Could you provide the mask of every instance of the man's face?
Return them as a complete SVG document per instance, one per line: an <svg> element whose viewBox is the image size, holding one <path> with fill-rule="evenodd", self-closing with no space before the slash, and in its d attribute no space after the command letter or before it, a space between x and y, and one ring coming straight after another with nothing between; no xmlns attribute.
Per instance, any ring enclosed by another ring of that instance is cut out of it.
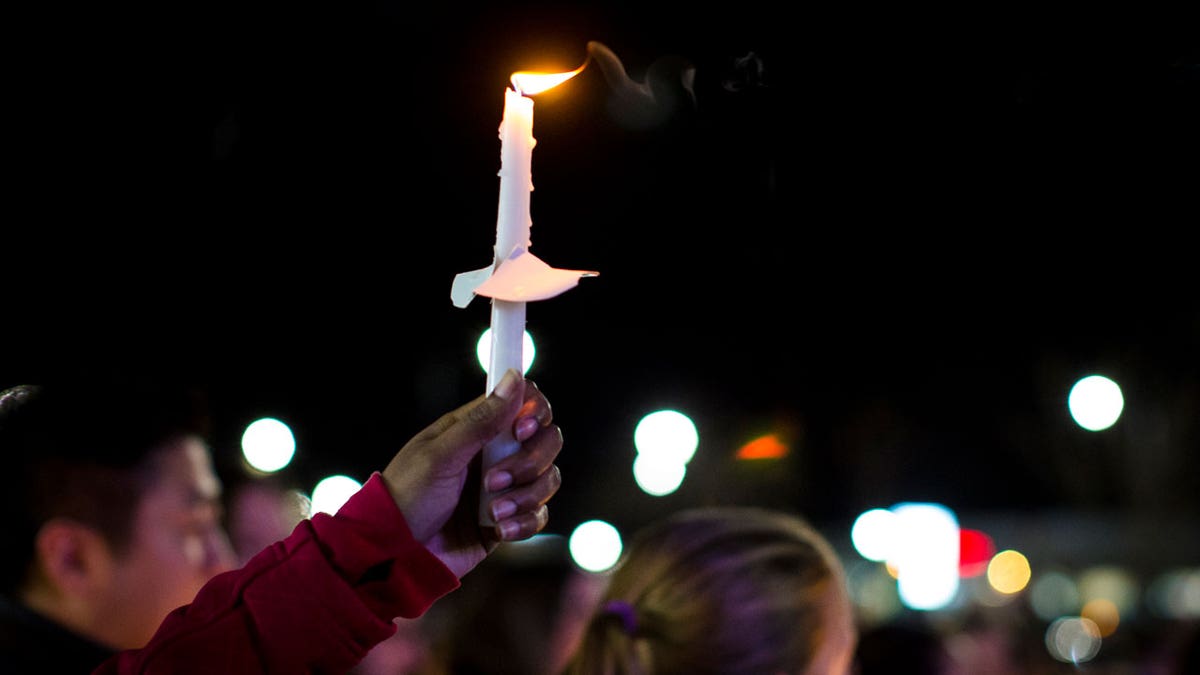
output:
<svg viewBox="0 0 1200 675"><path fill-rule="evenodd" d="M137 508L129 549L113 556L108 584L99 611L102 641L121 649L141 647L148 641L164 618L173 610L192 601L201 586L217 574L234 567L234 555L221 522L221 485L213 470L208 450L201 440L189 438L164 447L156 456L156 474Z"/></svg>

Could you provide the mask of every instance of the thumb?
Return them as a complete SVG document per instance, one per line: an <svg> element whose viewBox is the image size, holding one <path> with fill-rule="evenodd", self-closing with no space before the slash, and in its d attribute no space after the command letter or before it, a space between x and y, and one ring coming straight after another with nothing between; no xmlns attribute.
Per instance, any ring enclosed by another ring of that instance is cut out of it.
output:
<svg viewBox="0 0 1200 675"><path fill-rule="evenodd" d="M437 444L442 447L446 457L453 457L465 461L470 459L489 441L498 435L513 423L524 397L524 380L516 369L509 369L488 396L482 396L445 415L413 440Z"/></svg>

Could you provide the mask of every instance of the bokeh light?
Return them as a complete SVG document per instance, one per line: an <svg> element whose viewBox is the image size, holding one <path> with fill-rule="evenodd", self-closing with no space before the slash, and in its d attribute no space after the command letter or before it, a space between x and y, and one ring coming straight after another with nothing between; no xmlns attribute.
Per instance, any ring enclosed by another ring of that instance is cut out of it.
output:
<svg viewBox="0 0 1200 675"><path fill-rule="evenodd" d="M1111 427L1121 415L1124 405L1124 399L1120 388L1112 379L1099 375L1091 375L1081 379L1071 388L1068 398L1068 406L1071 416L1079 426L1091 431L1100 431Z"/></svg>
<svg viewBox="0 0 1200 675"><path fill-rule="evenodd" d="M1108 637L1115 632L1120 622L1120 611L1114 602L1106 598L1096 598L1085 603L1080 612L1080 616L1091 620L1096 625L1101 637Z"/></svg>
<svg viewBox="0 0 1200 675"><path fill-rule="evenodd" d="M1147 590L1146 602L1150 610L1156 615L1163 618L1189 620L1200 619L1200 568L1179 568L1166 571L1156 578Z"/></svg>
<svg viewBox="0 0 1200 675"><path fill-rule="evenodd" d="M1081 605L1081 600L1077 585L1073 578L1064 571L1052 570L1038 575L1030 587L1029 600L1031 608L1037 617L1045 621L1051 621L1060 616L1077 613Z"/></svg>
<svg viewBox="0 0 1200 675"><path fill-rule="evenodd" d="M354 494L362 487L361 483L348 476L342 475L333 475L322 479L314 487L311 499L313 513L321 513L334 514Z"/></svg>
<svg viewBox="0 0 1200 675"><path fill-rule="evenodd" d="M646 415L639 421L634 430L634 443L637 453L632 469L636 483L643 491L653 496L661 496L672 493L679 488L686 475L686 465L694 457L699 441L696 426L688 416L676 410L660 410Z"/></svg>
<svg viewBox="0 0 1200 675"><path fill-rule="evenodd" d="M634 432L634 445L639 454L654 454L669 458L676 462L685 464L692 459L699 443L698 433L695 424L687 415L675 410L660 410L646 415L637 423Z"/></svg>
<svg viewBox="0 0 1200 675"><path fill-rule="evenodd" d="M578 525L571 534L568 540L568 549L574 563L584 570L596 573L608 570L619 560L624 547L618 530L610 523L600 520L589 520Z"/></svg>
<svg viewBox="0 0 1200 675"><path fill-rule="evenodd" d="M990 536L979 530L963 528L960 532L960 553L959 572L962 577L969 578L981 575L985 572L988 564L996 552L994 544Z"/></svg>
<svg viewBox="0 0 1200 675"><path fill-rule="evenodd" d="M954 600L959 589L959 560L960 538L957 519L951 510L939 504L925 503L901 503L891 508L896 517L898 541L888 562L895 564L898 571L898 591L904 606L919 610L934 610L944 608Z"/></svg>
<svg viewBox="0 0 1200 675"><path fill-rule="evenodd" d="M489 366L492 342L491 337L491 327L484 330L477 342L476 349L476 355L482 369L486 373ZM523 334L522 347L522 360L523 374L527 374L534 361L536 350L533 338L526 330Z"/></svg>
<svg viewBox="0 0 1200 675"><path fill-rule="evenodd" d="M636 484L645 492L653 496L664 496L675 492L681 485L686 475L686 465L671 456L663 456L655 454L639 454L634 460L632 468Z"/></svg>
<svg viewBox="0 0 1200 675"><path fill-rule="evenodd" d="M1009 594L1017 593L1025 589L1031 578L1031 568L1026 556L1012 549L998 552L992 559L987 568L987 578L992 587L999 592Z"/></svg>
<svg viewBox="0 0 1200 675"><path fill-rule="evenodd" d="M777 434L768 434L753 439L740 447L735 455L736 459L748 461L770 459L780 459L788 455L789 449Z"/></svg>
<svg viewBox="0 0 1200 675"><path fill-rule="evenodd" d="M248 465L258 471L265 473L274 473L286 467L293 459L296 447L294 436L289 426L280 420L273 418L261 418L248 425L242 434L241 441L242 454Z"/></svg>
<svg viewBox="0 0 1200 675"><path fill-rule="evenodd" d="M1048 627L1045 633L1045 644L1052 657L1059 661L1075 664L1080 664L1091 660L1098 654L1102 641L1099 629L1093 621L1085 618L1068 616L1055 619Z"/></svg>
<svg viewBox="0 0 1200 675"><path fill-rule="evenodd" d="M868 624L882 623L897 615L904 609L899 597L894 577L889 574L885 566L866 561L856 561L847 567L847 583L852 601L856 607L860 619Z"/></svg>
<svg viewBox="0 0 1200 675"><path fill-rule="evenodd" d="M1127 613L1133 612L1139 600L1138 584L1128 571L1114 566L1096 566L1085 570L1079 575L1078 584L1081 600L1085 603L1097 599L1106 599L1114 603L1120 612Z"/></svg>
<svg viewBox="0 0 1200 675"><path fill-rule="evenodd" d="M878 561L886 561L895 549L897 535L895 514L888 509L876 508L861 513L855 520L851 529L851 541L856 551L867 560Z"/></svg>

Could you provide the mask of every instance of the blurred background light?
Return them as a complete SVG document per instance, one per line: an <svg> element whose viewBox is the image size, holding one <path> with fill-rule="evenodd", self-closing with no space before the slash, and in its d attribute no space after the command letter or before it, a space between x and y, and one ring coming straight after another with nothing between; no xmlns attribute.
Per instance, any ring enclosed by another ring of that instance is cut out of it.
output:
<svg viewBox="0 0 1200 675"><path fill-rule="evenodd" d="M1123 411L1124 401L1120 387L1112 379L1099 375L1091 375L1081 379L1071 388L1068 398L1068 408L1073 419L1082 428L1092 431L1101 431L1110 427L1117 421Z"/></svg>
<svg viewBox="0 0 1200 675"><path fill-rule="evenodd" d="M311 508L313 513L321 513L334 514L356 492L362 487L361 483L351 477L341 474L328 476L318 481L313 490L311 498Z"/></svg>
<svg viewBox="0 0 1200 675"><path fill-rule="evenodd" d="M597 573L606 571L615 565L620 558L623 548L622 540L618 530L611 524L602 520L589 520L578 525L569 536L568 547L571 557L575 564L587 571Z"/></svg>
<svg viewBox="0 0 1200 675"><path fill-rule="evenodd" d="M895 578L889 574L885 566L867 561L857 561L847 566L847 581L852 601L856 607L858 616L867 625L885 622L899 614L904 608L898 594Z"/></svg>
<svg viewBox="0 0 1200 675"><path fill-rule="evenodd" d="M646 415L636 424L634 431L634 447L639 454L654 454L667 458L676 463L685 464L692 459L698 447L699 439L696 427L690 417L676 410L660 410Z"/></svg>
<svg viewBox="0 0 1200 675"><path fill-rule="evenodd" d="M491 344L491 327L483 331L476 343L476 356L481 367L486 374L490 362ZM522 357L523 373L527 374L535 360L536 348L531 334L527 330L523 333L522 348Z"/></svg>
<svg viewBox="0 0 1200 675"><path fill-rule="evenodd" d="M1101 637L1109 637L1115 632L1120 622L1120 612L1116 604L1107 598L1096 598L1085 603L1080 611L1080 617L1089 619L1096 625Z"/></svg>
<svg viewBox="0 0 1200 675"><path fill-rule="evenodd" d="M755 438L739 448L735 456L739 460L746 460L779 459L788 455L789 450L786 444L782 442L776 434L769 434Z"/></svg>
<svg viewBox="0 0 1200 675"><path fill-rule="evenodd" d="M910 608L920 610L934 610L944 608L954 600L959 588L959 560L960 538L957 520L953 512L941 504L923 503L901 503L891 508L895 516L898 540L889 561L895 564L898 571L898 592L903 603Z"/></svg>
<svg viewBox="0 0 1200 675"><path fill-rule="evenodd" d="M991 559L996 553L994 544L990 536L979 530L965 528L960 530L960 553L959 572L961 577L970 578L984 574Z"/></svg>
<svg viewBox="0 0 1200 675"><path fill-rule="evenodd" d="M1146 604L1153 614L1161 618L1176 620L1191 620L1200 619L1200 568L1177 568L1163 572L1152 581L1146 592Z"/></svg>
<svg viewBox="0 0 1200 675"><path fill-rule="evenodd" d="M876 508L861 513L855 520L851 529L851 541L856 551L865 559L880 562L888 560L897 545L897 520L895 514L888 509Z"/></svg>
<svg viewBox="0 0 1200 675"><path fill-rule="evenodd" d="M1134 612L1139 601L1140 588L1130 572L1115 566L1094 566L1083 571L1078 578L1078 586L1082 602L1087 603L1100 599L1109 600L1123 615Z"/></svg>
<svg viewBox="0 0 1200 675"><path fill-rule="evenodd" d="M1078 613L1081 606L1080 596L1075 580L1064 571L1052 570L1038 575L1030 587L1029 602L1032 610L1041 620L1049 622L1060 616Z"/></svg>
<svg viewBox="0 0 1200 675"><path fill-rule="evenodd" d="M987 578L992 587L999 592L1009 594L1017 593L1025 589L1031 578L1031 568L1026 556L1017 551L1009 549L996 554L988 565L987 572Z"/></svg>
<svg viewBox="0 0 1200 675"><path fill-rule="evenodd" d="M639 454L634 459L632 469L636 484L646 493L655 496L664 496L675 492L681 485L686 475L686 465L673 457L654 454Z"/></svg>
<svg viewBox="0 0 1200 675"><path fill-rule="evenodd" d="M1050 623L1045 633L1045 644L1051 656L1059 661L1078 665L1092 660L1099 652L1102 640L1099 629L1093 621L1084 617L1059 617Z"/></svg>
<svg viewBox="0 0 1200 675"><path fill-rule="evenodd" d="M265 473L274 473L288 466L293 458L296 447L294 436L289 426L280 420L273 418L261 418L249 424L245 429L241 438L241 447L243 456L248 465L258 471Z"/></svg>

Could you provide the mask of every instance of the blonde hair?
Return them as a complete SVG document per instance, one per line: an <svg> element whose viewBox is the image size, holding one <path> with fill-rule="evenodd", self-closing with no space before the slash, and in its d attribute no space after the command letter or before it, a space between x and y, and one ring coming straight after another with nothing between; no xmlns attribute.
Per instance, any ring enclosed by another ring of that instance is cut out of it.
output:
<svg viewBox="0 0 1200 675"><path fill-rule="evenodd" d="M823 607L832 585L845 583L841 566L829 543L800 516L752 507L707 507L684 510L639 531L634 537L565 672L569 675L666 675L679 673L731 675L805 671L822 638Z"/></svg>

